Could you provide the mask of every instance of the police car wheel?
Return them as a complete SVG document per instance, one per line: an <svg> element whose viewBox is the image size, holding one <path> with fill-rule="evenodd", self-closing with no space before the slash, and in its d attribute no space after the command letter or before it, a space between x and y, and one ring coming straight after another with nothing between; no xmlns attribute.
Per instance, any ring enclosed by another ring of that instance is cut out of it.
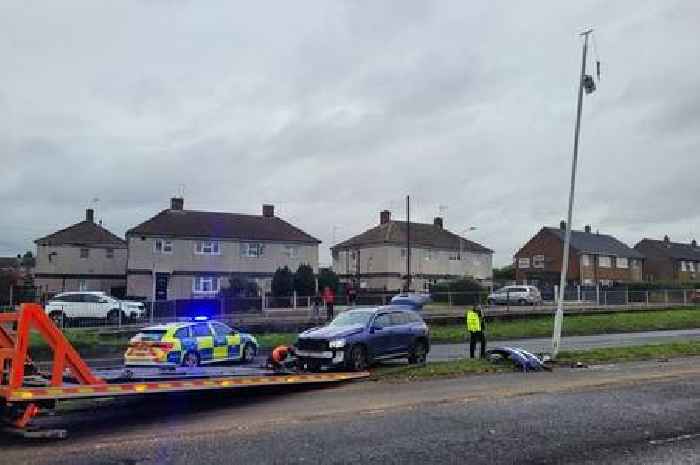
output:
<svg viewBox="0 0 700 465"><path fill-rule="evenodd" d="M255 354L255 350L252 344L248 343L246 343L243 349L241 360L243 362L247 362L252 361L253 358Z"/></svg>
<svg viewBox="0 0 700 465"><path fill-rule="evenodd" d="M189 352L187 353L186 353L183 359L183 366L190 367L194 367L199 366L200 362L200 360L199 355L195 352Z"/></svg>

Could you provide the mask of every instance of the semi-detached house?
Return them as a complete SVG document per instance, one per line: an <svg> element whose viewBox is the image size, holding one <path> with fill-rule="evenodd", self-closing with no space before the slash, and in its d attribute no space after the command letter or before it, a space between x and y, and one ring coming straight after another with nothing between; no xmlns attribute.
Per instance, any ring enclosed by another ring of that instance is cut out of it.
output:
<svg viewBox="0 0 700 465"><path fill-rule="evenodd" d="M261 215L185 210L183 198L173 198L169 209L164 210L145 222L127 231L128 254L127 269L127 293L131 296L160 300L207 297L215 296L221 288L227 285L229 276L238 276L256 282L262 291L270 290L272 276L279 267L288 266L293 272L302 263L310 265L318 273L318 248L320 241L275 215L273 205L263 205Z"/></svg>

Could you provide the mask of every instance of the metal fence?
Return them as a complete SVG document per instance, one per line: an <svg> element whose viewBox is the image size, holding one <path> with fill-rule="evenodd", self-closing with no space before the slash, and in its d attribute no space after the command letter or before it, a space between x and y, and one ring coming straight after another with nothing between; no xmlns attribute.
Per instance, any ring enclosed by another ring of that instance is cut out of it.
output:
<svg viewBox="0 0 700 465"><path fill-rule="evenodd" d="M325 304L317 297L307 296L270 297L255 297L188 299L148 302L143 302L141 308L124 307L120 310L106 307L99 303L87 303L73 304L63 312L55 309L51 316L57 324L66 327L133 327L193 318L198 316L231 321L278 321L316 319L326 314ZM565 293L565 306L569 309L611 309L616 310L671 307L700 304L700 293L691 289L644 290L568 288ZM486 304L490 292L486 290L477 292L444 292L431 294L431 301L426 309L426 313L440 314L479 303ZM350 299L346 294L335 297L334 306L340 310L353 306L372 306L388 304L397 293L361 293ZM553 299L535 303L520 301L516 298L509 298L490 306L492 310L501 313L511 310L519 314L551 309L557 305ZM0 311L13 311L13 307L3 306Z"/></svg>

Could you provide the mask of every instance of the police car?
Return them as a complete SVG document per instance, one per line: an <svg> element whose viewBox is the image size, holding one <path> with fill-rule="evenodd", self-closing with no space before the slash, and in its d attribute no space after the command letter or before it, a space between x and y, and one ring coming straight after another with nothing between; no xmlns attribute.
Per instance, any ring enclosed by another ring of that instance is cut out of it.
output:
<svg viewBox="0 0 700 465"><path fill-rule="evenodd" d="M250 362L258 351L258 343L252 335L238 331L221 322L213 321L190 321L145 327L131 339L125 354L125 366L176 366L180 365L192 367L215 362L233 361Z"/></svg>

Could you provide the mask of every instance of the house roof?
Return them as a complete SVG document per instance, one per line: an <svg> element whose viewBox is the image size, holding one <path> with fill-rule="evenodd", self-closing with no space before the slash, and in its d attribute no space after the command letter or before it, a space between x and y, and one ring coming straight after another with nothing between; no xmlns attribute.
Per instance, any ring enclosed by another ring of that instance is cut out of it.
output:
<svg viewBox="0 0 700 465"><path fill-rule="evenodd" d="M623 243L614 237L609 235L590 232L571 230L571 240L570 244L572 248L582 252L622 257L643 259L644 255ZM560 228L550 227L545 227L544 229L554 234L563 242L565 238L565 231Z"/></svg>
<svg viewBox="0 0 700 465"><path fill-rule="evenodd" d="M88 220L85 220L51 234L36 240L35 243L39 245L77 245L100 246L110 246L118 248L126 247L126 242L122 239L100 225Z"/></svg>
<svg viewBox="0 0 700 465"><path fill-rule="evenodd" d="M655 250L659 254L673 259L682 260L687 260L700 261L700 247L687 243L681 243L645 238L636 245L638 246L649 247Z"/></svg>
<svg viewBox="0 0 700 465"><path fill-rule="evenodd" d="M0 269L15 269L19 267L20 263L19 259L15 257L0 257Z"/></svg>
<svg viewBox="0 0 700 465"><path fill-rule="evenodd" d="M410 222L410 233L411 245L451 250L460 250L461 241L461 250L488 253L493 253L492 250L477 243L461 237L447 230L433 224L416 223ZM342 249L346 248L385 244L402 245L406 244L407 234L407 223L403 221L391 221L381 224L338 244L334 245L332 249Z"/></svg>
<svg viewBox="0 0 700 465"><path fill-rule="evenodd" d="M166 209L144 222L127 231L127 235L137 235L175 237L195 237L271 241L311 243L317 244L321 241L313 237L300 229L277 217L231 213Z"/></svg>

